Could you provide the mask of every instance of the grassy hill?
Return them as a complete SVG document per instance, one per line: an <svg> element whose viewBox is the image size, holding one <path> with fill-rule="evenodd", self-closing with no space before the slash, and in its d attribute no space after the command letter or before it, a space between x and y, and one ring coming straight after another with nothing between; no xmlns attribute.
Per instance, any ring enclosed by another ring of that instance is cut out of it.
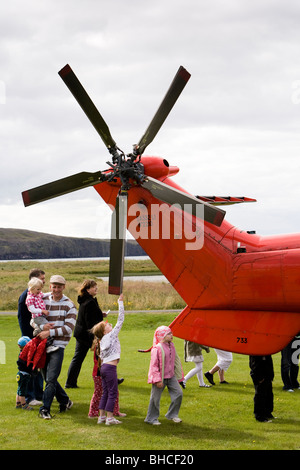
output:
<svg viewBox="0 0 300 470"><path fill-rule="evenodd" d="M110 244L109 240L104 240L85 238L65 237L44 233L20 229L0 228L0 260L33 259L73 258L94 257L105 257L109 256L109 252ZM126 250L125 252L127 256L137 256L145 254L135 240L128 240L126 243Z"/></svg>

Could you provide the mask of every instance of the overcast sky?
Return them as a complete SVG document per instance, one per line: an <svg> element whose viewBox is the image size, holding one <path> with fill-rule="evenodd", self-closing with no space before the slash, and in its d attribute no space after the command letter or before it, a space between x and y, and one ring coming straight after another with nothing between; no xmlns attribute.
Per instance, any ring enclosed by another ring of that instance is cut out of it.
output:
<svg viewBox="0 0 300 470"><path fill-rule="evenodd" d="M300 232L300 62L300 4L298 0L209 0L26 0L11 0L0 5L0 143L1 147L0 202L1 227L21 228L67 236L109 238L111 212L92 187L25 209L20 195L22 191L78 172L104 170L109 156L104 144L57 73L65 64L69 63L106 121L117 144L126 153L130 152L150 122L180 65L184 66L192 76L170 115L145 154L162 156L181 169L174 180L192 194L254 197L258 203L227 207L226 219L243 230L255 230L261 235Z"/></svg>

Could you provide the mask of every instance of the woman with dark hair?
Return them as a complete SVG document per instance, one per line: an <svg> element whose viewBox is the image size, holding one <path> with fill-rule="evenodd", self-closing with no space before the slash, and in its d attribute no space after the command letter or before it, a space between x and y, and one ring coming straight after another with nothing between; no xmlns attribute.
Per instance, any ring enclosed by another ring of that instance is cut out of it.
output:
<svg viewBox="0 0 300 470"><path fill-rule="evenodd" d="M89 349L91 348L93 342L94 336L89 330L96 324L102 321L105 314L103 314L96 297L98 287L96 282L93 280L85 280L80 287L78 291L78 301L79 307L77 319L74 331L74 336L76 339L75 353L69 367L65 388L77 388L77 381L81 368L83 362Z"/></svg>

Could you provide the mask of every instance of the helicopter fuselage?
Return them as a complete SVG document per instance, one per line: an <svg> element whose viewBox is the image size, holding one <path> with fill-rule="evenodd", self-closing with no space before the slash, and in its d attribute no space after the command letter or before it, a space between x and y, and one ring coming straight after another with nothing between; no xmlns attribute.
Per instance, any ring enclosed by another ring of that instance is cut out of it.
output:
<svg viewBox="0 0 300 470"><path fill-rule="evenodd" d="M153 197L151 192L135 184L128 193L128 213L127 228L188 305L172 324L173 335L200 343L247 354L267 354L277 352L295 336L300 329L300 234L265 237L239 230L225 219L219 227L185 214L184 217L190 217L191 224L181 224L181 231L178 230L180 217L175 214L183 212L176 208L170 215L170 208ZM177 167L171 167L162 157L141 157L141 162L145 168L145 173L177 189L184 191L170 177L179 171ZM109 206L113 207L120 187L120 182L110 183L104 182L94 187ZM164 237L162 232L166 221L172 225L168 233L170 237ZM200 234L197 246L193 246L192 235L196 236Z"/></svg>

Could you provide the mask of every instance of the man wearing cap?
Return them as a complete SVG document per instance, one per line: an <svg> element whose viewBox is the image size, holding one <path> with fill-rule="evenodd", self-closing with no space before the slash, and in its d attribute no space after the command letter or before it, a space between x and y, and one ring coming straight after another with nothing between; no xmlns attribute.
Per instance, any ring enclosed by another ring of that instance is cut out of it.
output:
<svg viewBox="0 0 300 470"><path fill-rule="evenodd" d="M47 354L46 366L43 372L46 384L43 396L43 405L41 406L39 416L45 419L51 419L50 410L53 399L56 398L60 406L60 412L70 409L73 404L64 390L58 382L58 378L61 370L64 354L64 350L71 338L76 322L77 311L73 302L66 296L63 293L66 283L65 279L59 275L55 275L50 278L50 291L43 299L49 314L47 318L48 323L43 326L43 331L38 335L41 340L49 337L53 338L53 346L58 346L57 350Z"/></svg>

